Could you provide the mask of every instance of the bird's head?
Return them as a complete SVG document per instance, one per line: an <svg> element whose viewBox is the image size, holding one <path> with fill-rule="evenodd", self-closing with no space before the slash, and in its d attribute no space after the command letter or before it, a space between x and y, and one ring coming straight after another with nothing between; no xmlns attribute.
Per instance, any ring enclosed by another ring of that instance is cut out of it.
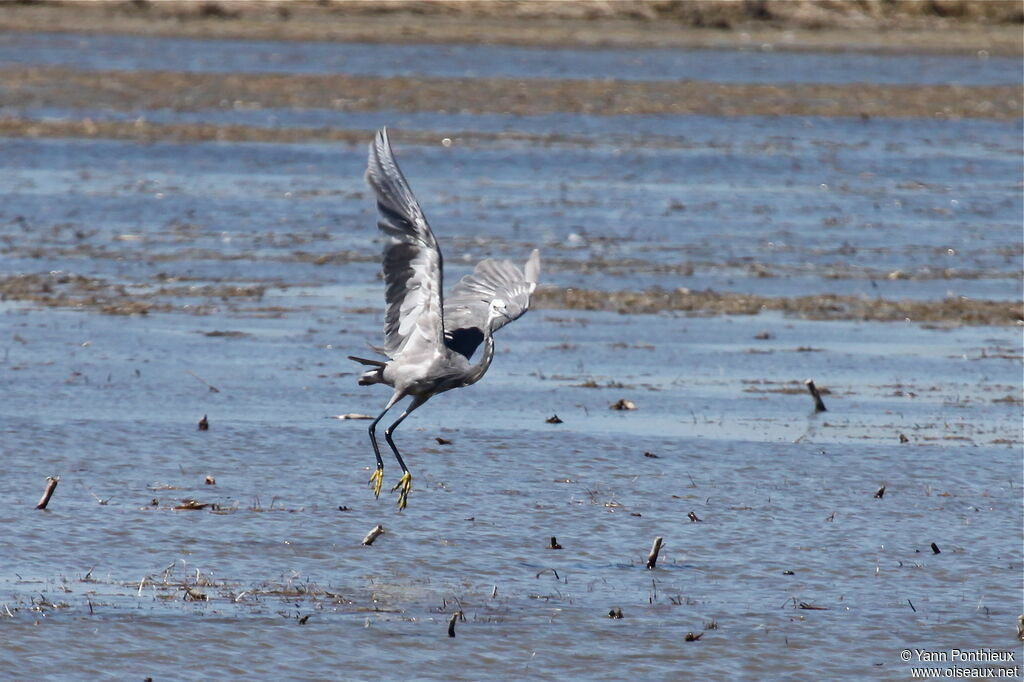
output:
<svg viewBox="0 0 1024 682"><path fill-rule="evenodd" d="M489 308L489 322L492 322L497 319L503 317L510 320L511 316L506 303L503 299L497 298L491 301Z"/></svg>

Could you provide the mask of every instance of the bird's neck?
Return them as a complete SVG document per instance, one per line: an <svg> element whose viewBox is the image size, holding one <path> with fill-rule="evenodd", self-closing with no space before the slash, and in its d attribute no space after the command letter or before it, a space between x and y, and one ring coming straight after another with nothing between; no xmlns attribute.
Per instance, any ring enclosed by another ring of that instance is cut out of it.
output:
<svg viewBox="0 0 1024 682"><path fill-rule="evenodd" d="M494 353L494 344L491 329L492 325L490 320L489 320L484 333L484 350L480 360L471 367L468 384L472 384L479 380L486 372L492 361Z"/></svg>

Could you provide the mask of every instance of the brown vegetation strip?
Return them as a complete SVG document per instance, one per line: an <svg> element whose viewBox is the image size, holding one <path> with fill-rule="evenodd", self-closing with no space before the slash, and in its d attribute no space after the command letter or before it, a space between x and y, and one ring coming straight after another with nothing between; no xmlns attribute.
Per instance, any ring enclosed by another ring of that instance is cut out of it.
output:
<svg viewBox="0 0 1024 682"><path fill-rule="evenodd" d="M1020 54L1022 9L1018 0L961 0L882 2L870 0L799 0L736 2L717 0L688 0L684 2L651 2L647 0L574 0L568 3L543 0L464 1L460 0L381 0L298 2L274 2L265 0L118 2L97 2L7 4L0 16L1 31L93 32L200 38L362 42L379 43L460 43L566 47L748 48L769 45L778 50L908 52Z"/></svg>
<svg viewBox="0 0 1024 682"><path fill-rule="evenodd" d="M690 81L651 82L604 80L394 77L276 74L212 74L136 71L84 71L55 67L22 67L0 71L5 86L0 91L0 106L94 108L128 110L168 108L178 110L253 108L320 108L348 111L394 110L405 112L540 114L560 112L599 115L655 114L730 116L767 115L981 118L1012 120L1021 117L1021 88L1017 86L900 85L856 84L743 84Z"/></svg>
<svg viewBox="0 0 1024 682"><path fill-rule="evenodd" d="M203 123L161 124L140 120L130 122L81 120L43 120L0 117L0 137L69 138L86 138L131 140L141 142L169 141L176 142L250 142L295 143L314 141L334 142L362 146L374 136L375 130L327 128L267 128L252 126ZM460 132L447 134L452 139L463 142L521 141L536 145L565 144L593 146L594 140L554 134ZM437 144L442 134L428 131L401 131L391 137L410 144ZM663 140L659 147L678 146L679 141ZM640 145L631 142L632 146L645 146L658 141L649 137Z"/></svg>
<svg viewBox="0 0 1024 682"><path fill-rule="evenodd" d="M912 321L918 323L941 323L965 325L1020 325L1024 319L1021 302L960 299L932 301L874 299L826 294L797 297L769 297L743 293L686 290L606 291L553 287L543 287L535 293L534 307L541 309L570 309L614 311L629 314L649 314L674 311L700 315L740 315L772 310L808 319L829 320ZM265 286L222 285L201 287L165 287L139 292L101 279L66 273L40 273L0 277L0 300L30 301L48 307L71 307L108 314L145 314L151 312L184 312L201 315L209 314L230 299L260 299L265 291ZM211 302L185 306L164 300L168 298L205 298ZM228 305L240 313L240 307Z"/></svg>
<svg viewBox="0 0 1024 682"><path fill-rule="evenodd" d="M774 311L814 320L850 320L895 321L908 319L914 322L941 322L968 325L1017 325L1024 321L1024 305L1020 302L964 299L922 300L893 300L826 294L797 297L769 297L743 293L686 290L610 291L546 287L538 290L534 304L536 308L598 310L635 314L647 314L672 311L711 315L723 314L738 315Z"/></svg>

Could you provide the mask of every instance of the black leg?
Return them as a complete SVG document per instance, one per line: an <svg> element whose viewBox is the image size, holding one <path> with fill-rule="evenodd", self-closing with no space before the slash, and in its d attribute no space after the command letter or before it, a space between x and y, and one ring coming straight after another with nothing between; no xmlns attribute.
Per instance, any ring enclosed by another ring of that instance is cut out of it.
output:
<svg viewBox="0 0 1024 682"><path fill-rule="evenodd" d="M385 430L385 437L395 456L403 472L403 474L400 480L393 489L392 492L398 491L399 495L398 506L400 511L406 507L409 493L411 489L411 483L412 477L392 439L392 434L396 427L413 411L426 402L429 397L416 396L403 413L394 423Z"/></svg>
<svg viewBox="0 0 1024 682"><path fill-rule="evenodd" d="M428 398L424 398L416 396L399 418L385 430L385 438L392 450L403 472L407 474L408 470L399 452L392 439L392 434L401 422L412 412L426 402Z"/></svg>
<svg viewBox="0 0 1024 682"><path fill-rule="evenodd" d="M382 486L384 465L375 435L375 428L380 421L385 415L403 396L396 392L389 401L382 412L370 425L368 430L370 439L376 458L377 467L375 471L371 476L369 483L374 489L375 497L378 497ZM388 439L390 443L390 437Z"/></svg>

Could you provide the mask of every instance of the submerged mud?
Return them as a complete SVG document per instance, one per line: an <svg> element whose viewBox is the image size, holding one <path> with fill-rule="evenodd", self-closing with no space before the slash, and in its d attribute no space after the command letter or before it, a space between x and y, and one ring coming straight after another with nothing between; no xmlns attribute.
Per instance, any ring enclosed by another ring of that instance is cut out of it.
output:
<svg viewBox="0 0 1024 682"><path fill-rule="evenodd" d="M808 320L911 321L917 323L1006 326L1024 324L1024 312L1019 302L968 299L964 297L935 300L891 300L829 294L783 297L772 297L746 293L679 290L613 291L544 286L537 291L533 304L536 309L608 311L630 314L653 314L673 312L701 315L752 315L774 311ZM66 307L107 314L129 315L156 312L177 312L200 315L229 311L238 314L267 312L265 308L244 307L235 301L244 299L261 300L267 289L267 285L213 284L198 285L116 284L100 278L63 273L0 277L0 300L27 301L49 307ZM283 314L303 310L298 307L276 306L275 310Z"/></svg>
<svg viewBox="0 0 1024 682"><path fill-rule="evenodd" d="M0 92L0 107L48 107L128 110L149 109L199 110L203 109L322 108L343 111L378 111L537 115L557 112L606 116L659 114L723 116L845 116L1016 120L1022 113L1019 86L832 84L803 83L782 85L680 81L649 82L613 80L402 77L371 77L344 75L238 74L132 71L82 71L57 67L4 68L4 87Z"/></svg>
<svg viewBox="0 0 1024 682"><path fill-rule="evenodd" d="M648 314L673 311L701 314L749 315L769 311L777 311L805 319L838 320L938 322L968 325L1018 325L1024 322L1024 311L1020 302L976 300L962 298L927 301L873 299L829 294L788 297L771 297L742 293L680 290L674 291L603 291L566 288L542 288L537 295L539 307L570 309L615 311L626 314Z"/></svg>

